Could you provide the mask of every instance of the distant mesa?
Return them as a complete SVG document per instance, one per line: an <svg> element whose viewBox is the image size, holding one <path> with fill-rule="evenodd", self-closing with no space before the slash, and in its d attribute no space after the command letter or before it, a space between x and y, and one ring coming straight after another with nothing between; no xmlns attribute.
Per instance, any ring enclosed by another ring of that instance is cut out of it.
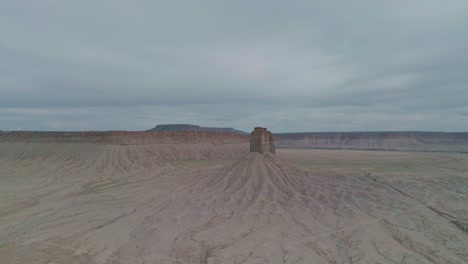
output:
<svg viewBox="0 0 468 264"><path fill-rule="evenodd" d="M275 154L274 138L271 132L266 129L268 128L259 127L255 127L250 136L250 152L257 152L262 154L267 153Z"/></svg>
<svg viewBox="0 0 468 264"><path fill-rule="evenodd" d="M199 131L218 132L228 132L238 134L249 134L246 132L227 127L202 127L197 125L185 124L161 124L163 125L158 125L155 127L149 130L146 131L150 132L171 131Z"/></svg>

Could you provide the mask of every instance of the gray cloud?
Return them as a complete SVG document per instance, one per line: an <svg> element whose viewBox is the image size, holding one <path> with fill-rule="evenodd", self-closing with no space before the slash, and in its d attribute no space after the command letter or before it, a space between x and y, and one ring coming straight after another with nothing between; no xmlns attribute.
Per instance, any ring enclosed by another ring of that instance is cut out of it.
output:
<svg viewBox="0 0 468 264"><path fill-rule="evenodd" d="M0 129L76 130L145 129L161 123L192 123L205 126L231 126L247 130L256 125L265 125L277 131L398 130L467 131L468 77L468 29L465 25L468 14L468 3L463 0L446 3L439 1L262 1L61 1L46 0L42 1L0 1Z"/></svg>

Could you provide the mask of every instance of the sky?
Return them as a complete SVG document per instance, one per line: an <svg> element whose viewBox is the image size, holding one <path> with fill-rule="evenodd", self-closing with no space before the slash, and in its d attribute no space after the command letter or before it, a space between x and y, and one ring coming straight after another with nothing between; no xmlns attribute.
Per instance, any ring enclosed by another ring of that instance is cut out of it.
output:
<svg viewBox="0 0 468 264"><path fill-rule="evenodd" d="M155 0L24 0L20 1L0 0L0 130L51 130L58 131L97 130L147 130L159 124L184 123L206 126L231 127L250 132L254 126L264 126L273 132L358 131L468 131L468 0L398 0L387 1L327 0L236 0L163 1Z"/></svg>

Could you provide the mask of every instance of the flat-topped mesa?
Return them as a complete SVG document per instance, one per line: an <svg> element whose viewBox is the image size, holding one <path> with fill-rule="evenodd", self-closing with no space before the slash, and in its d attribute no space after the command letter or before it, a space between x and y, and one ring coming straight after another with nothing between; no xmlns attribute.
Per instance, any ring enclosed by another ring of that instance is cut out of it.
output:
<svg viewBox="0 0 468 264"><path fill-rule="evenodd" d="M273 137L272 133L265 128L259 127L255 127L250 136L250 152L257 152L263 154L268 152L269 153L275 154L274 138Z"/></svg>

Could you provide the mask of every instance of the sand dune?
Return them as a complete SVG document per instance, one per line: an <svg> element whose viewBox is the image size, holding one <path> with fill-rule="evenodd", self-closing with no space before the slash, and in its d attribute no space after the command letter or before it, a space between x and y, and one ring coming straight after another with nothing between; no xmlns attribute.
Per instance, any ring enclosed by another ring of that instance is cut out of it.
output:
<svg viewBox="0 0 468 264"><path fill-rule="evenodd" d="M453 169L445 168L446 175L360 171L337 167L329 169L306 169L293 162L295 158L288 152L279 150L278 156L268 154L248 153L246 145L204 142L191 144L139 144L45 143L5 142L0 145L0 202L0 255L3 263L464 263L468 261L467 211L466 203L468 180L465 164ZM301 163L313 163L314 159L308 159L310 152L303 152ZM468 160L465 154L457 154L462 165Z"/></svg>

